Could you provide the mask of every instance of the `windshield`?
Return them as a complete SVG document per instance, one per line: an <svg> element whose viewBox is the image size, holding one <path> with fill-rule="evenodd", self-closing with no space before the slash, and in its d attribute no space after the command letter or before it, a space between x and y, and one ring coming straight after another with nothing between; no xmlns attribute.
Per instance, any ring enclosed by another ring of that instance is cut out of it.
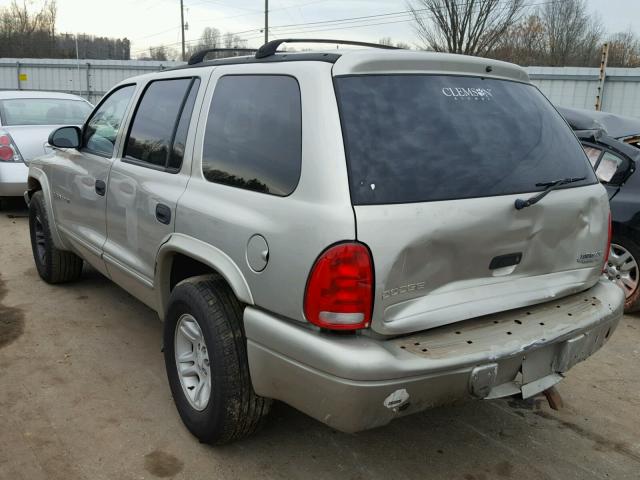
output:
<svg viewBox="0 0 640 480"><path fill-rule="evenodd" d="M91 105L84 101L67 99L25 98L23 99L12 99L0 101L0 115L3 125L7 126L28 125L82 125L92 109Z"/></svg>
<svg viewBox="0 0 640 480"><path fill-rule="evenodd" d="M535 87L523 83L474 77L435 75L369 75L339 77L335 79L348 164L352 201L355 205L418 202L492 196L540 191L544 189L535 184L570 177L586 177L583 181L574 183L563 188L596 183L596 177L579 143L563 119Z"/></svg>

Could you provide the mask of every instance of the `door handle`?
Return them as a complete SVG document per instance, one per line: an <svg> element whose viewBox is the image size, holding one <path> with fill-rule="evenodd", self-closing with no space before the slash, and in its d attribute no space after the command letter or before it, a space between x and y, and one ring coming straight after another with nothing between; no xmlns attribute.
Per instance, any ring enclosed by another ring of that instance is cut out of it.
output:
<svg viewBox="0 0 640 480"><path fill-rule="evenodd" d="M100 180L96 180L95 183L95 190L98 195L103 196L105 195L106 191L106 184L104 181Z"/></svg>
<svg viewBox="0 0 640 480"><path fill-rule="evenodd" d="M171 210L168 206L164 204L158 203L156 206L156 219L161 223L167 225L171 224Z"/></svg>

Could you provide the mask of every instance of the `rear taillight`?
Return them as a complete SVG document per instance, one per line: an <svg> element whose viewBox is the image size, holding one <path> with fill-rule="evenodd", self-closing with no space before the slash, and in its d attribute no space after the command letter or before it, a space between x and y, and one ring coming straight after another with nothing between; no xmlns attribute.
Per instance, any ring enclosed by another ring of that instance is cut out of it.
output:
<svg viewBox="0 0 640 480"><path fill-rule="evenodd" d="M603 269L606 270L609 256L610 255L612 238L612 223L611 214L609 211L608 220L608 239L607 241L606 250L604 254L604 262Z"/></svg>
<svg viewBox="0 0 640 480"><path fill-rule="evenodd" d="M16 146L11 137L8 133L0 131L0 161L5 162L13 162L22 161L22 158L19 153Z"/></svg>
<svg viewBox="0 0 640 480"><path fill-rule="evenodd" d="M304 312L308 321L320 327L333 330L353 330L367 328L371 321L373 298L373 267L371 258L368 248L361 243L351 242L336 245L323 252L314 264L307 283L304 304Z"/></svg>

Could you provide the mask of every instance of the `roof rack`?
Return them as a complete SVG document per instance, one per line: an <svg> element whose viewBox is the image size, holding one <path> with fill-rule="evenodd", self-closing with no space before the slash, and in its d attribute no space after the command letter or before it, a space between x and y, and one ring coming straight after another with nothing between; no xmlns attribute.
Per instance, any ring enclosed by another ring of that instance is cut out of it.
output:
<svg viewBox="0 0 640 480"><path fill-rule="evenodd" d="M259 59L271 56L275 54L279 46L284 43L316 43L339 44L361 46L385 49L402 49L398 47L387 45L363 42L346 40L316 39L300 39L290 38L288 39L281 39L273 40L262 45L257 51L255 55L255 59Z"/></svg>
<svg viewBox="0 0 640 480"><path fill-rule="evenodd" d="M197 52L190 57L188 61L188 65L192 65L197 64L203 62L207 54L217 52L233 52L240 53L253 54L257 52L257 49L239 48L211 48L209 49L205 49Z"/></svg>

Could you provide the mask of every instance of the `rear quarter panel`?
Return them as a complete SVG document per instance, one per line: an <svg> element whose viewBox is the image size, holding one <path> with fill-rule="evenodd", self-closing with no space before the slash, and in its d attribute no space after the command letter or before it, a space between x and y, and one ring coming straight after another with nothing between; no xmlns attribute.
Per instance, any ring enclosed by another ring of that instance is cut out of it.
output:
<svg viewBox="0 0 640 480"><path fill-rule="evenodd" d="M355 239L354 215L350 200L344 152L335 96L331 79L331 64L320 62L292 62L284 63L217 67L214 71L203 104L196 138L192 174L188 186L177 207L176 231L212 245L229 256L245 277L255 304L262 308L295 320L304 321L303 302L307 277L318 255L331 244L339 241ZM280 197L209 182L202 175L202 150L209 107L217 80L222 76L231 74L263 74L290 75L297 79L300 87L302 115L302 168L298 186L290 196ZM250 238L257 234L262 235L268 244L269 258L266 268L260 272L252 271L247 262L247 245Z"/></svg>

